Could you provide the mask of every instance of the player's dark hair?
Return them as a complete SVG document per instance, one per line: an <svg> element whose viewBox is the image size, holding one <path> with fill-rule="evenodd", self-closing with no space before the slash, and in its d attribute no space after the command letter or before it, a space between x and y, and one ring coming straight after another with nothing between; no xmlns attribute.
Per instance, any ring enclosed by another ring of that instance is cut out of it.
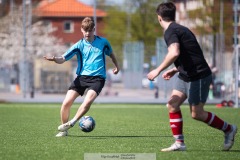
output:
<svg viewBox="0 0 240 160"><path fill-rule="evenodd" d="M156 13L160 16L161 16L163 20L168 22L171 21L175 21L176 7L174 4L175 3L169 2L166 2L159 4L156 10Z"/></svg>

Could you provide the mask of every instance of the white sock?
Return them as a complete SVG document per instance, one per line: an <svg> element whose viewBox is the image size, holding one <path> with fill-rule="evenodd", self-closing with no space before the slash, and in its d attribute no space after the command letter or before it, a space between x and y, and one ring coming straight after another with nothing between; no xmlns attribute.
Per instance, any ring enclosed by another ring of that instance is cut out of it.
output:
<svg viewBox="0 0 240 160"><path fill-rule="evenodd" d="M71 125L74 126L75 124L78 120L76 118L72 118L74 119L70 120Z"/></svg>

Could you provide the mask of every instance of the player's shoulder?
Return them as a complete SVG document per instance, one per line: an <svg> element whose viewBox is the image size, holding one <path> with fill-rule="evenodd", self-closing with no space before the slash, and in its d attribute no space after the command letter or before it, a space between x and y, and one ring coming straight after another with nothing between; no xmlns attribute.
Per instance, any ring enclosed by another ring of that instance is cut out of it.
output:
<svg viewBox="0 0 240 160"><path fill-rule="evenodd" d="M76 44L72 45L76 47L78 46L82 44L83 44L83 38L81 39L74 43Z"/></svg>
<svg viewBox="0 0 240 160"><path fill-rule="evenodd" d="M105 41L107 41L107 38L100 36L95 35L96 40Z"/></svg>
<svg viewBox="0 0 240 160"><path fill-rule="evenodd" d="M176 23L174 23L173 25L173 29L174 28L178 30L182 30L189 31L189 28L186 26Z"/></svg>
<svg viewBox="0 0 240 160"><path fill-rule="evenodd" d="M186 26L179 24L175 22L173 22L173 24L172 22L168 28L165 33L167 34L165 35L177 34L178 35L185 34L189 34L191 32Z"/></svg>
<svg viewBox="0 0 240 160"><path fill-rule="evenodd" d="M76 44L72 45L73 46L69 49L72 50L76 50L80 49L81 50L83 48L84 44L84 39L83 38L81 39L74 43Z"/></svg>
<svg viewBox="0 0 240 160"><path fill-rule="evenodd" d="M110 45L109 40L108 42L107 38L99 36L96 36L95 39L98 43L104 45L105 46L106 45Z"/></svg>
<svg viewBox="0 0 240 160"><path fill-rule="evenodd" d="M84 39L85 38L82 38L76 42L78 44L83 43Z"/></svg>

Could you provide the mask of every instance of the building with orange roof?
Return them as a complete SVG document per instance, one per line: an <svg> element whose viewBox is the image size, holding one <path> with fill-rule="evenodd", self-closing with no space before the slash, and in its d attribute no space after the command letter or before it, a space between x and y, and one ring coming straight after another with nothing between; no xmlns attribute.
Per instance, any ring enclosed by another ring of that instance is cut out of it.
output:
<svg viewBox="0 0 240 160"><path fill-rule="evenodd" d="M38 5L34 11L34 15L39 19L44 21L46 25L47 24L51 24L52 28L56 28L56 31L54 31L53 35L61 39L65 44L69 46L74 43L75 43L80 39L82 38L81 27L81 22L86 16L93 17L94 15L94 8L81 2L78 0L42 0ZM97 32L96 34L103 37L102 30L104 26L103 22L103 18L108 14L102 10L96 9L95 14L96 12L97 26L96 24L97 28L96 27Z"/></svg>

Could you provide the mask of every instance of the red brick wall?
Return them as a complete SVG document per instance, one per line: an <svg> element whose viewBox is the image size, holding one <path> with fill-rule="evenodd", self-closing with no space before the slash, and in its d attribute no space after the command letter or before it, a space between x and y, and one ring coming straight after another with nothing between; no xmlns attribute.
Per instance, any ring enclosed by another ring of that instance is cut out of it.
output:
<svg viewBox="0 0 240 160"><path fill-rule="evenodd" d="M66 44L72 43L76 43L79 39L83 38L83 36L81 30L81 20L82 22L83 18L47 18L43 20L48 20L51 22L52 26L52 27L58 29L52 34L55 36L61 39ZM68 33L64 32L64 21L72 21L74 24L74 32L70 33ZM98 18L97 21L97 35L102 36L104 36L102 32L103 32L104 23L102 18Z"/></svg>

